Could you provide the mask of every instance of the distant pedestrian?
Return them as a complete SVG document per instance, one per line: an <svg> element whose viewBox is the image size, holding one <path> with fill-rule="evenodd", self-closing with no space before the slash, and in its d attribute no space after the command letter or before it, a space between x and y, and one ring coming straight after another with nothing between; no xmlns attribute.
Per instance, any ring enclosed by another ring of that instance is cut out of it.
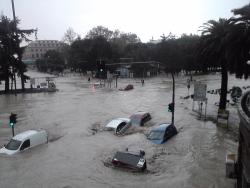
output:
<svg viewBox="0 0 250 188"><path fill-rule="evenodd" d="M141 80L142 86L144 85L144 79Z"/></svg>
<svg viewBox="0 0 250 188"><path fill-rule="evenodd" d="M90 76L88 79L88 82L90 82Z"/></svg>

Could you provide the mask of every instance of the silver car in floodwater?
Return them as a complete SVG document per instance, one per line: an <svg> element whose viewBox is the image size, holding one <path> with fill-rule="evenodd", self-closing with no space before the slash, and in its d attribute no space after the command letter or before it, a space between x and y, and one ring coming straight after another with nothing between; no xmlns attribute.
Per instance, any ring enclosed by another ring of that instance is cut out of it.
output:
<svg viewBox="0 0 250 188"><path fill-rule="evenodd" d="M123 133L127 131L126 130L130 127L131 123L129 122L131 122L129 118L118 118L111 120L105 127L109 130L114 130L115 134L117 134L118 135Z"/></svg>

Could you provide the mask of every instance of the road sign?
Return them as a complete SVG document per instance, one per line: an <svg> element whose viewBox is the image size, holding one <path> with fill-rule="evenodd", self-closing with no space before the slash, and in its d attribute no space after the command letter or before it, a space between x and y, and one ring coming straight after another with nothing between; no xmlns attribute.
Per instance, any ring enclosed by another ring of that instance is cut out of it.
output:
<svg viewBox="0 0 250 188"><path fill-rule="evenodd" d="M194 84L194 95L193 100L196 101L206 101L207 99L206 100L206 95L207 85L205 84L203 84L199 82L198 82Z"/></svg>

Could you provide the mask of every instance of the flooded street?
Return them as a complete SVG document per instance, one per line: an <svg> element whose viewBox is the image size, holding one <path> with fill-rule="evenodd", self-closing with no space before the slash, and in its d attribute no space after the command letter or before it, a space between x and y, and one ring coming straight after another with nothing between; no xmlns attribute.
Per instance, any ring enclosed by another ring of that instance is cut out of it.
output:
<svg viewBox="0 0 250 188"><path fill-rule="evenodd" d="M49 132L49 143L13 156L0 156L0 188L22 188L35 187L46 188L105 187L143 187L204 188L229 188L234 186L234 181L225 177L225 157L227 153L237 152L237 136L233 132L217 127L213 121L200 121L196 112L192 112L192 99L180 99L188 94L186 83L187 77L176 78L176 101L175 124L180 133L162 145L156 145L147 140L145 136L152 126L165 122L171 122L171 114L168 110L168 105L171 101L172 93L172 84L171 77L160 77L145 80L145 86L141 86L140 79L118 79L118 88L122 87L129 83L134 85L134 89L130 91L120 91L114 88L94 88L93 83L99 80L91 80L90 84L85 77L73 76L75 77L59 77L56 81L58 92L52 93L42 93L10 95L0 95L0 145L6 143L11 137L11 130L8 125L10 111L18 114L18 122L15 129L16 133L31 129L43 128ZM144 149L146 156L148 171L144 173L131 173L107 167L103 164L113 156L117 150L123 150L127 148L131 150ZM103 131L103 127L113 118L122 117L128 117L136 111L148 111L152 116L152 120L140 131L136 133L119 137L108 131ZM208 84L208 90L220 88L220 76L216 74L207 76L197 76L193 78ZM219 95L208 95L208 105L207 114L214 118L218 107L213 104L219 101ZM230 106L230 130L237 129L238 122L236 108ZM230 77L229 86L238 85L246 85L246 81ZM194 93L192 85L189 93Z"/></svg>

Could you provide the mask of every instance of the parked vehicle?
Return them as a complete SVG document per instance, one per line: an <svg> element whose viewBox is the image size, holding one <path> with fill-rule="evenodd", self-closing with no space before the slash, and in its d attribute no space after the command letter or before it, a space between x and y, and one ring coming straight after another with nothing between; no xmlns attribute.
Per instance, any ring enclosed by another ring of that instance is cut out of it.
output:
<svg viewBox="0 0 250 188"><path fill-rule="evenodd" d="M150 120L151 120L151 115L147 112L145 112L141 111L143 112L138 112L130 116L131 124L133 126L142 126L147 122Z"/></svg>
<svg viewBox="0 0 250 188"><path fill-rule="evenodd" d="M125 132L130 126L131 125L130 123L130 119L126 118L116 118L118 119L114 119L109 122L105 127L109 130L114 130L115 134L121 134Z"/></svg>
<svg viewBox="0 0 250 188"><path fill-rule="evenodd" d="M172 137L177 134L177 130L175 126L171 124L170 124L165 123L160 125L156 127L155 127L152 129L147 137L147 139L151 140L153 143L157 144L161 144L163 143Z"/></svg>
<svg viewBox="0 0 250 188"><path fill-rule="evenodd" d="M114 156L112 160L112 163L114 167L123 168L134 171L144 171L147 167L146 163L146 159L144 157L145 153L144 151L140 151L139 154L133 153L126 151L127 152L122 152L118 151Z"/></svg>
<svg viewBox="0 0 250 188"><path fill-rule="evenodd" d="M128 91L134 89L133 85L131 84L129 84L123 88L118 89L121 91Z"/></svg>
<svg viewBox="0 0 250 188"><path fill-rule="evenodd" d="M6 154L8 155L12 155L20 152L31 148L41 144L49 142L48 141L48 133L44 130L29 130L18 134L11 139L7 145L0 149L0 153Z"/></svg>

